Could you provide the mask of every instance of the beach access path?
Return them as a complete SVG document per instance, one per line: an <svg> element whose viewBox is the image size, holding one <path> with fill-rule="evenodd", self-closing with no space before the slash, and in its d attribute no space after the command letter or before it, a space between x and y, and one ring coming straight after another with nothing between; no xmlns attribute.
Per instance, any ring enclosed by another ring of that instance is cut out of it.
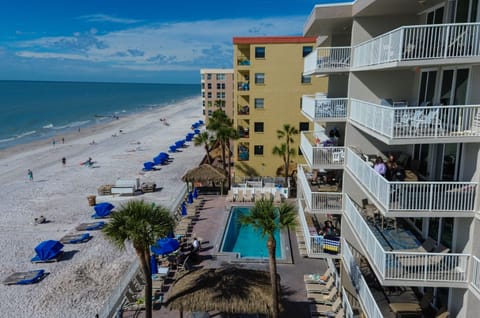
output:
<svg viewBox="0 0 480 318"><path fill-rule="evenodd" d="M114 288L136 256L132 249L118 250L97 231L91 231L92 239L86 243L65 245L66 259L55 263L33 264L29 261L34 255L34 248L43 240L59 240L63 235L76 233L75 227L82 222L91 222L92 207L88 206L87 195L97 195L97 187L106 184L113 184L119 178L140 178L140 182L156 182L157 191L133 197L116 197L107 199L116 206L127 200L135 198L170 206L177 197L184 184L180 179L186 171L199 164L204 154L204 148L190 145L171 155L175 159L169 164L161 167L159 171L142 172L143 162L149 161L160 152L168 150L169 145L182 138L190 131L191 124L202 118L200 97L184 102L119 119L100 126L91 127L58 136L55 145L49 140L19 146L0 151L0 182L3 186L0 195L0 247L2 254L0 261L0 280L14 272L38 269L45 269L49 274L43 281L32 285L0 285L0 311L10 317L95 317ZM80 164L90 157L95 163L91 169ZM46 218L47 223L35 225L34 219L42 215ZM28 181L27 168L33 171L34 181ZM169 124L165 125L159 118L166 118ZM64 156L67 160L64 166L61 161ZM65 143L59 142L63 136Z"/></svg>

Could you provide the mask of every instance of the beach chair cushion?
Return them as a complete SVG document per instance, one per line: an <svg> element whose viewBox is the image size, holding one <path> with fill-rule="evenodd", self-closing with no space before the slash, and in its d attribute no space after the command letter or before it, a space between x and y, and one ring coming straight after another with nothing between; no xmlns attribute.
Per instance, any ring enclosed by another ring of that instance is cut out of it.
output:
<svg viewBox="0 0 480 318"><path fill-rule="evenodd" d="M87 231L98 230L102 229L105 225L105 223L104 221L100 221L98 222L86 223L82 223L75 228L78 231Z"/></svg>
<svg viewBox="0 0 480 318"><path fill-rule="evenodd" d="M3 284L8 285L23 285L36 283L43 279L47 274L44 269L38 269L40 270L35 270L24 272L16 272L10 275L3 280Z"/></svg>
<svg viewBox="0 0 480 318"><path fill-rule="evenodd" d="M60 242L64 244L72 244L83 243L89 240L91 237L89 233L83 233L81 234L76 234L66 235L60 239Z"/></svg>

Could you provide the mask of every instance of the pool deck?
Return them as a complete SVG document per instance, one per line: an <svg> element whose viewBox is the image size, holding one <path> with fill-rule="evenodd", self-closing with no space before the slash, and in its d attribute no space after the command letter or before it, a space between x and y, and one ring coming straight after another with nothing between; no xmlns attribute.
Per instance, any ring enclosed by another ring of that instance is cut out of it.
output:
<svg viewBox="0 0 480 318"><path fill-rule="evenodd" d="M281 283L283 300L282 303L284 310L280 317L310 317L309 305L307 298L303 275L311 273L323 273L327 267L326 261L319 259L309 259L300 256L295 231L290 230L290 234L292 258L292 264L277 264L278 273L281 277ZM200 253L202 261L194 266L196 268L215 268L230 262L230 257L217 254L230 208L230 204L226 203L225 196L203 196L206 205L201 209L199 219L193 227L192 236L200 239L202 243L202 248ZM172 318L180 317L179 311L171 311L164 307L160 309L153 311L153 317ZM260 263L241 263L242 268L243 267L268 271L268 261ZM144 317L144 312L125 312L122 317ZM217 313L211 312L211 316L222 317ZM234 205L252 205L252 203L246 204L235 203ZM168 290L165 290L165 298L168 298ZM190 313L184 313L184 317L190 317ZM167 283L166 288L170 287Z"/></svg>

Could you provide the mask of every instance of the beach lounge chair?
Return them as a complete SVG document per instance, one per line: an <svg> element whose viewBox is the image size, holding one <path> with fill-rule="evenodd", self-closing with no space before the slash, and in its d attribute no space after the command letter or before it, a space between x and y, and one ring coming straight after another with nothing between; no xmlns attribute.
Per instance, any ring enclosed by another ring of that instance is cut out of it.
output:
<svg viewBox="0 0 480 318"><path fill-rule="evenodd" d="M419 303L414 303L410 302L406 303L390 303L389 305L391 310L395 315L414 314L418 314L422 312L424 310L428 309L432 300L433 300L433 294L429 292L428 292L423 295L423 296Z"/></svg>
<svg viewBox="0 0 480 318"><path fill-rule="evenodd" d="M105 222L103 221L97 221L99 222L83 223L79 224L75 229L78 231L87 231L98 230L102 229L105 225Z"/></svg>
<svg viewBox="0 0 480 318"><path fill-rule="evenodd" d="M334 278L330 276L329 280L325 284L319 283L307 283L306 285L306 289L308 293L319 293L328 294L334 286L335 279Z"/></svg>
<svg viewBox="0 0 480 318"><path fill-rule="evenodd" d="M42 269L38 270L34 270L25 272L16 272L10 275L3 280L3 284L8 285L23 285L36 283L40 281L49 274Z"/></svg>
<svg viewBox="0 0 480 318"><path fill-rule="evenodd" d="M321 283L325 284L329 279L332 275L331 269L329 268L327 268L325 272L322 274L305 274L304 277L304 282L307 283Z"/></svg>
<svg viewBox="0 0 480 318"><path fill-rule="evenodd" d="M261 201L263 198L263 193L260 191L255 191L254 196L254 200L257 201Z"/></svg>
<svg viewBox="0 0 480 318"><path fill-rule="evenodd" d="M312 302L316 304L333 304L338 295L338 291L336 287L334 286L328 294L308 293L307 294L307 298Z"/></svg>
<svg viewBox="0 0 480 318"><path fill-rule="evenodd" d="M93 237L88 233L83 233L81 234L72 234L63 236L60 240L61 243L64 244L71 244L84 243L90 240Z"/></svg>
<svg viewBox="0 0 480 318"><path fill-rule="evenodd" d="M310 306L311 315L312 317L324 315L334 315L339 311L341 307L342 301L340 297L338 297L332 305L312 304Z"/></svg>
<svg viewBox="0 0 480 318"><path fill-rule="evenodd" d="M274 199L274 203L278 203L278 204L282 202L282 195L281 193L277 191L276 193L275 191Z"/></svg>
<svg viewBox="0 0 480 318"><path fill-rule="evenodd" d="M63 253L62 249L64 245L58 241L52 240L47 240L40 243L35 249L36 255L30 261L34 263L57 262L61 259Z"/></svg>
<svg viewBox="0 0 480 318"><path fill-rule="evenodd" d="M245 193L244 201L247 202L253 202L254 200L253 191L251 189L247 189Z"/></svg>
<svg viewBox="0 0 480 318"><path fill-rule="evenodd" d="M234 200L234 194L232 190L229 190L227 195L226 197L226 201L229 202L233 202Z"/></svg>
<svg viewBox="0 0 480 318"><path fill-rule="evenodd" d="M244 193L243 190L238 190L237 198L236 201L239 202L243 202L245 201L244 197Z"/></svg>

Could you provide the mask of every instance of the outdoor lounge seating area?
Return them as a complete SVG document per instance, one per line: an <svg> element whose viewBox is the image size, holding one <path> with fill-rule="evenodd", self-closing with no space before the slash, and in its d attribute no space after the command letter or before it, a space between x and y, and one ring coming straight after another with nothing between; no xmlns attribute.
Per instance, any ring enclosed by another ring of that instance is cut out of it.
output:
<svg viewBox="0 0 480 318"><path fill-rule="evenodd" d="M310 309L311 317L344 317L344 313L342 308L342 298L335 284L335 279L333 274L329 268L322 274L308 274L304 275L304 279L307 292L307 297L310 304Z"/></svg>

